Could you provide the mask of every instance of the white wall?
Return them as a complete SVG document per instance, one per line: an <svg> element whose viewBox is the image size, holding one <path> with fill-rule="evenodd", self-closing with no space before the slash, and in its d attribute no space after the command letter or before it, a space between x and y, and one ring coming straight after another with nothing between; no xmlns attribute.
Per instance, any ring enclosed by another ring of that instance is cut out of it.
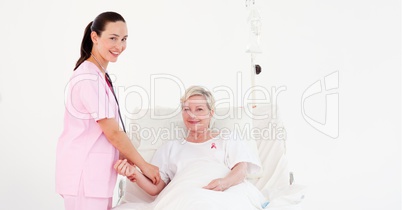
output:
<svg viewBox="0 0 402 210"><path fill-rule="evenodd" d="M179 79L182 83L160 78L156 83L154 104L162 106L177 106L180 93L179 83L187 87L193 84L203 85L211 89L224 85L234 91L239 89L244 93L250 84L249 67L250 56L244 52L248 40L245 1L233 0L218 1L208 0L193 2L181 0L159 1L4 1L0 2L1 31L0 94L0 150L2 173L0 185L0 198L4 209L63 209L62 199L54 192L55 148L62 126L64 89L79 54L79 48L84 27L99 13L108 10L117 11L125 17L129 28L128 48L116 64L109 64L109 70L116 78L125 114L140 104L139 95L134 92L143 89L146 93L151 94L151 75L164 73ZM303 209L381 209L394 210L401 208L401 1L317 0L298 1L294 0L274 1L256 0L261 12L263 27L262 47L264 52L256 58L263 69L262 74L257 76L257 84L269 90L273 87L283 87L287 90L280 92L277 99L282 119L287 129L290 168L295 174L297 183L308 186ZM339 97L339 103L325 102L325 91L307 98L304 104L306 115L326 125L320 130L334 132L339 136L334 139L312 127L303 117L301 107L303 94L310 85L337 71L339 88L328 92ZM325 107L329 107L326 114L337 117L325 122ZM218 98L228 97L221 92L216 94ZM339 128L336 123L337 119L339 110Z"/></svg>

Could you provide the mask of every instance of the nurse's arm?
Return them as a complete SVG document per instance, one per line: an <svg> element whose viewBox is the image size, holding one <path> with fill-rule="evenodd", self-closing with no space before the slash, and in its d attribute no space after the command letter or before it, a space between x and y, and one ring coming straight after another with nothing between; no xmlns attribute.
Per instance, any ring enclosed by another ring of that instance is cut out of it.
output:
<svg viewBox="0 0 402 210"><path fill-rule="evenodd" d="M142 172L150 179L151 179L154 184L159 183L160 179L159 168L145 161L135 148L128 137L126 133L121 130L117 121L113 118L104 118L106 119L101 119L97 121L103 132L110 143L126 158L141 169Z"/></svg>

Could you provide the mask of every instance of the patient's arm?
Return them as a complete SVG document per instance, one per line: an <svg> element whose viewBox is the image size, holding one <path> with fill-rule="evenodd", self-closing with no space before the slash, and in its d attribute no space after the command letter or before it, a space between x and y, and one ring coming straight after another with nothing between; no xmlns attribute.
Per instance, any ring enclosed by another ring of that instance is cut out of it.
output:
<svg viewBox="0 0 402 210"><path fill-rule="evenodd" d="M149 179L139 171L136 169L135 168L135 172L130 176L127 177L132 181L137 183L139 187L140 187L150 195L154 196L159 194L165 187L166 185L164 181L163 180L158 183L159 184L154 185L151 181L150 179Z"/></svg>
<svg viewBox="0 0 402 210"><path fill-rule="evenodd" d="M208 185L203 188L216 191L223 191L227 189L244 181L245 178L247 173L247 163L243 162L239 162L241 163L238 163L234 166L226 177L212 180Z"/></svg>
<svg viewBox="0 0 402 210"><path fill-rule="evenodd" d="M164 181L160 181L158 184L154 185L150 179L149 179L143 174L133 165L129 164L126 159L122 160L118 160L115 164L114 167L118 172L120 174L126 176L130 181L135 182L146 192L150 195L154 196L159 194L164 188L166 185Z"/></svg>

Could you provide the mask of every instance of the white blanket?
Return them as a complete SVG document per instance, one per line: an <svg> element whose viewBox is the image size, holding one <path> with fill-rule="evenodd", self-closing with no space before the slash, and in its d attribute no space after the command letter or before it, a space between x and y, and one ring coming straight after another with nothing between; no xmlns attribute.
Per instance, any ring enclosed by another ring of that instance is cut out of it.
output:
<svg viewBox="0 0 402 210"><path fill-rule="evenodd" d="M174 178L165 188L156 199L154 202L148 204L140 203L128 203L115 207L114 210L120 210L153 209L157 210L162 209L172 209L179 210L198 209L202 210L206 209L219 210L225 209L242 210L262 209L260 205L264 202L264 198L257 188L252 184L246 181L230 188L222 192L212 191L201 188L214 179L224 177L230 170L220 164L200 161L190 167L182 170L176 174Z"/></svg>

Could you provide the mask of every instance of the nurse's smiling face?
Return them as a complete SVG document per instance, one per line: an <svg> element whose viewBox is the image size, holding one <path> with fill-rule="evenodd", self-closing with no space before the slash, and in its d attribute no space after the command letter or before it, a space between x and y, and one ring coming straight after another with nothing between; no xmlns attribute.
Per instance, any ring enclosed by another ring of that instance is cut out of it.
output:
<svg viewBox="0 0 402 210"><path fill-rule="evenodd" d="M127 43L127 36L128 38L126 22L120 21L115 22L110 22L106 24L105 29L99 37L94 31L90 34L94 44L93 46L93 50L95 54L99 54L100 60L103 66L107 66L107 62L116 62L119 55L126 49Z"/></svg>
<svg viewBox="0 0 402 210"><path fill-rule="evenodd" d="M182 109L182 115L184 123L187 129L191 132L203 132L207 130L209 126L210 122L211 119L213 115L213 111L212 111L208 108L207 101L205 97L201 95L196 95L189 97L184 103Z"/></svg>

